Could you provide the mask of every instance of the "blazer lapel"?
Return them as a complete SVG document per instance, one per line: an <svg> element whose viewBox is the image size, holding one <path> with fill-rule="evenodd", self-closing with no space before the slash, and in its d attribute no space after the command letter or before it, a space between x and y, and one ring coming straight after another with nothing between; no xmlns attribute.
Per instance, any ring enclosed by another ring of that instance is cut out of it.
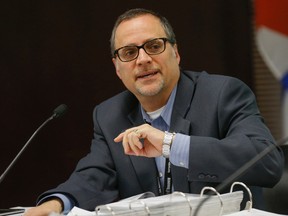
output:
<svg viewBox="0 0 288 216"><path fill-rule="evenodd" d="M191 129L190 127L191 127L190 121L186 120L186 116L191 107L192 101L194 95L195 87L195 83L183 73L181 73L180 79L178 83L177 91L174 104L172 113L171 120L170 130L176 132L185 134L189 134Z"/></svg>
<svg viewBox="0 0 288 216"><path fill-rule="evenodd" d="M156 165L155 160L154 158L141 157L135 156L129 156L134 167L134 169L138 177L139 182L142 187L143 191L150 191L157 195L159 195L158 187L157 174L158 173ZM128 118L131 122L131 127L134 127L145 123L143 119L141 111L139 105L128 115Z"/></svg>
<svg viewBox="0 0 288 216"><path fill-rule="evenodd" d="M172 114L171 119L170 131L178 133L185 134L189 135L193 129L191 126L190 121L186 120L186 116L191 107L193 97L195 89L195 83L184 74L182 72L178 84L178 86ZM179 191L185 192L189 193L189 185L187 177L188 175L188 170L184 168L177 166L172 165L172 174L174 190ZM174 178L173 176L178 176Z"/></svg>

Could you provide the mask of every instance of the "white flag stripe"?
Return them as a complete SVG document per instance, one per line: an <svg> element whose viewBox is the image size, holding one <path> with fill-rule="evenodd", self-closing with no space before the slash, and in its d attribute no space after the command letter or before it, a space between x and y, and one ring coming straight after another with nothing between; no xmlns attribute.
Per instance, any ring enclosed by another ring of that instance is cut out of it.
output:
<svg viewBox="0 0 288 216"><path fill-rule="evenodd" d="M288 70L288 37L285 35L264 26L262 26L258 28L256 35L257 39L257 43L259 50L263 57L265 61L266 62L276 78L281 81L283 77Z"/></svg>

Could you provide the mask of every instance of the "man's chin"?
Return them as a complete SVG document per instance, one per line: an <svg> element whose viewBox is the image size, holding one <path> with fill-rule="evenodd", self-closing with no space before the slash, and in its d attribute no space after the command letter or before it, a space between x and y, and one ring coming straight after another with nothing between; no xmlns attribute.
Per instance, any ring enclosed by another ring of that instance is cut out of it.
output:
<svg viewBox="0 0 288 216"><path fill-rule="evenodd" d="M159 88L160 87L156 88L152 88L154 89L150 88L145 88L137 89L139 94L143 96L151 97L154 96L158 95L162 89L163 88Z"/></svg>

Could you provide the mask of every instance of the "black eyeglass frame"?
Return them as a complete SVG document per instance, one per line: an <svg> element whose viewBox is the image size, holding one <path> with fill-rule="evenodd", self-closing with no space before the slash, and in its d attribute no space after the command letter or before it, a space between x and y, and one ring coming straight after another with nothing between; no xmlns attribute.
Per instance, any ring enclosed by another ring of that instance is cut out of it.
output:
<svg viewBox="0 0 288 216"><path fill-rule="evenodd" d="M140 46L134 45L124 46L119 48L114 51L113 59L114 58L116 58L116 54L117 55L120 61L125 62L129 62L135 60L139 55L139 51L142 47L144 51L149 55L157 55L163 53L166 49L166 42L168 42L173 45L174 44L176 43L172 40L167 38L154 38L154 39L147 41L141 45ZM159 52L160 53L151 54L147 52L144 46L148 43L153 41L155 40L159 40L159 39L163 40L164 47L163 51ZM137 54L133 59L129 60L122 60L118 53L119 51L120 50L124 48L128 48L126 47L136 47L138 50Z"/></svg>

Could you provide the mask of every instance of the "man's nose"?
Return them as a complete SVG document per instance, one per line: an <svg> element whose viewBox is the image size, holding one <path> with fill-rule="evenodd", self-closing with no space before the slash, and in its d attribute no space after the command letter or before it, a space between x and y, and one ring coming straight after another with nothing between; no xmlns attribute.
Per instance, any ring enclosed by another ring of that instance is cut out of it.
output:
<svg viewBox="0 0 288 216"><path fill-rule="evenodd" d="M151 59L150 55L146 53L146 51L142 48L139 49L139 54L137 58L137 63L139 63L150 62L151 60Z"/></svg>

